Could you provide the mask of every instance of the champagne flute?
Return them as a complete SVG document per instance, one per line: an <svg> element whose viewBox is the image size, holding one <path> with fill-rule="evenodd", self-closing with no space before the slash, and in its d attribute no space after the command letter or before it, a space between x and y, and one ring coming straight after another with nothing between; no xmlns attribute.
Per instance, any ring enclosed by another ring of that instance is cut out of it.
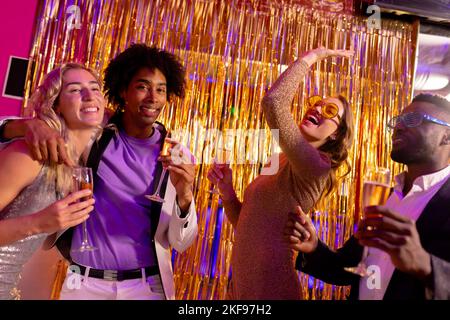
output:
<svg viewBox="0 0 450 320"><path fill-rule="evenodd" d="M161 203L164 203L165 201L160 195L160 189L163 181L165 177L167 171L167 167L163 167L163 168L160 179L159 180L157 188L154 194L150 195L145 195L145 197L153 201ZM170 156L169 149L171 148L172 144L171 142L165 140L160 155L161 156L165 157L166 156ZM166 135L169 136L169 133Z"/></svg>
<svg viewBox="0 0 450 320"><path fill-rule="evenodd" d="M214 155L215 153L214 159L214 163L216 163L220 165L224 165L228 163L229 160L230 162L231 156L231 150L227 148L223 147L224 148L215 148L214 151L215 149ZM208 192L212 194L220 194L219 190L218 189L218 185L214 184L213 185L213 190L209 190Z"/></svg>
<svg viewBox="0 0 450 320"><path fill-rule="evenodd" d="M74 167L73 170L73 186L74 191L77 191L85 189L90 189L93 193L93 176L92 169L88 167ZM80 247L76 249L72 249L72 251L79 252L93 251L99 249L91 245L88 239L87 228L87 219L82 224L82 242ZM92 197L93 196L86 197L81 200L85 201Z"/></svg>
<svg viewBox="0 0 450 320"><path fill-rule="evenodd" d="M369 217L365 215L364 209L368 206L384 205L389 197L391 178L390 169L379 167L369 169L365 175L363 185L362 202L361 206L362 206L363 219ZM346 271L363 276L369 276L366 263L366 260L368 256L368 248L364 246L362 259L356 267L351 267L345 268Z"/></svg>

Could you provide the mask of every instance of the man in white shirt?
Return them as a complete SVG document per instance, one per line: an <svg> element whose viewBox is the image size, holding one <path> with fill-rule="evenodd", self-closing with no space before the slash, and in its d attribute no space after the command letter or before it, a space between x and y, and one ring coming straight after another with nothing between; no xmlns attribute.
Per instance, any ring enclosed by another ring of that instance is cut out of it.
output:
<svg viewBox="0 0 450 320"><path fill-rule="evenodd" d="M292 215L286 229L286 236L292 248L301 252L296 262L297 269L330 283L338 285L352 285L350 299L374 300L387 299L450 299L450 195L450 168L448 164L450 157L450 102L439 96L423 94L414 98L411 104L404 109L401 115L392 119L389 125L394 130L391 157L394 161L405 164L408 169L396 177L393 191L384 206L374 206L366 208L367 218L360 222L356 236L352 237L338 251L333 251L319 241L311 220L301 212ZM347 272L344 268L356 265L362 258L363 246L369 246L369 253L366 263L374 273L367 277L363 277Z"/></svg>

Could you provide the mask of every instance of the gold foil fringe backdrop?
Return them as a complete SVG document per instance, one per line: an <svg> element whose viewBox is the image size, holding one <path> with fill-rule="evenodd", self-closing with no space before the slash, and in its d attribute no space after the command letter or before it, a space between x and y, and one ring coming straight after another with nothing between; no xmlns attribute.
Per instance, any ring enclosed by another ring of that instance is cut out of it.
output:
<svg viewBox="0 0 450 320"><path fill-rule="evenodd" d="M345 13L320 11L315 0L312 7L303 6L294 1L274 1L164 0L89 1L85 0L43 0L39 10L26 87L26 97L39 82L43 75L62 62L79 61L102 72L112 58L133 43L144 43L162 48L179 56L187 70L187 94L184 100L173 99L159 119L178 134L177 138L191 149L199 162L195 195L198 210L199 238L186 253L176 254L174 269L178 299L225 299L231 269L230 260L233 247L233 229L226 219L217 196L211 196L207 191L212 187L206 178L214 147L221 142L213 130L264 130L270 135L259 104L266 90L286 67L305 51L321 46L337 49L350 49L356 51L352 60L333 58L317 63L300 86L291 109L298 121L304 110L304 99L312 94L329 95L343 94L351 104L355 120L355 142L350 154L352 169L337 191L320 203L312 214L322 240L333 247L340 247L353 232L355 222L360 214L358 206L360 195L362 173L368 165L388 166L397 174L401 168L390 160L391 140L386 128L386 121L406 106L411 97L417 26L402 22L382 20L382 29L368 29L366 19L349 15L349 1L333 1L344 4ZM234 160L232 164L234 185L241 200L246 186L255 178L271 153L271 139L246 139L237 135L233 142ZM306 299L345 299L346 288L326 284L299 273ZM25 101L24 114L30 114ZM236 164L238 155L242 164Z"/></svg>

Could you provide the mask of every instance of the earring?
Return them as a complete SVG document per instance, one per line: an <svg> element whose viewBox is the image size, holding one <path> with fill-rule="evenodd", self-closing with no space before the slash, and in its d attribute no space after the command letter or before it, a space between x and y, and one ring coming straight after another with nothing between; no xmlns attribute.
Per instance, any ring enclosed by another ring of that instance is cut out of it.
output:
<svg viewBox="0 0 450 320"><path fill-rule="evenodd" d="M125 112L125 108L127 105L127 101L125 101L123 106L120 106L119 110L121 113Z"/></svg>

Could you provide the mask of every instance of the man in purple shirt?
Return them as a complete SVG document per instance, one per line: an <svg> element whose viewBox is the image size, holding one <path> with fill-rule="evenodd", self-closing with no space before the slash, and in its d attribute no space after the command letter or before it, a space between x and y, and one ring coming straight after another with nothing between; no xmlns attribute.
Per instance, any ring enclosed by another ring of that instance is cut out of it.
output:
<svg viewBox="0 0 450 320"><path fill-rule="evenodd" d="M93 143L87 162L94 172L94 186L95 208L87 222L87 231L90 243L98 249L93 251L77 252L82 240L82 228L77 227L57 235L56 244L65 257L72 263L61 291L61 299L175 299L175 294L170 247L182 252L192 244L197 234L197 220L193 195L193 183L196 169L193 164L184 162L177 164L172 161L171 156L159 157L164 139L172 141L172 150L183 150L183 159L189 158L189 151L166 137L167 130L156 120L171 95L184 96L185 70L173 54L141 44L131 46L112 60L105 71L105 91L109 101L117 107L117 111L111 118L100 139ZM9 138L28 134L28 140L39 141L32 147L37 159L68 162L59 136L37 120L29 120L9 125L3 128L3 138ZM153 194L160 178L164 180L160 193L165 200L163 204L146 199L145 195ZM162 164L168 169L169 175L161 176Z"/></svg>

